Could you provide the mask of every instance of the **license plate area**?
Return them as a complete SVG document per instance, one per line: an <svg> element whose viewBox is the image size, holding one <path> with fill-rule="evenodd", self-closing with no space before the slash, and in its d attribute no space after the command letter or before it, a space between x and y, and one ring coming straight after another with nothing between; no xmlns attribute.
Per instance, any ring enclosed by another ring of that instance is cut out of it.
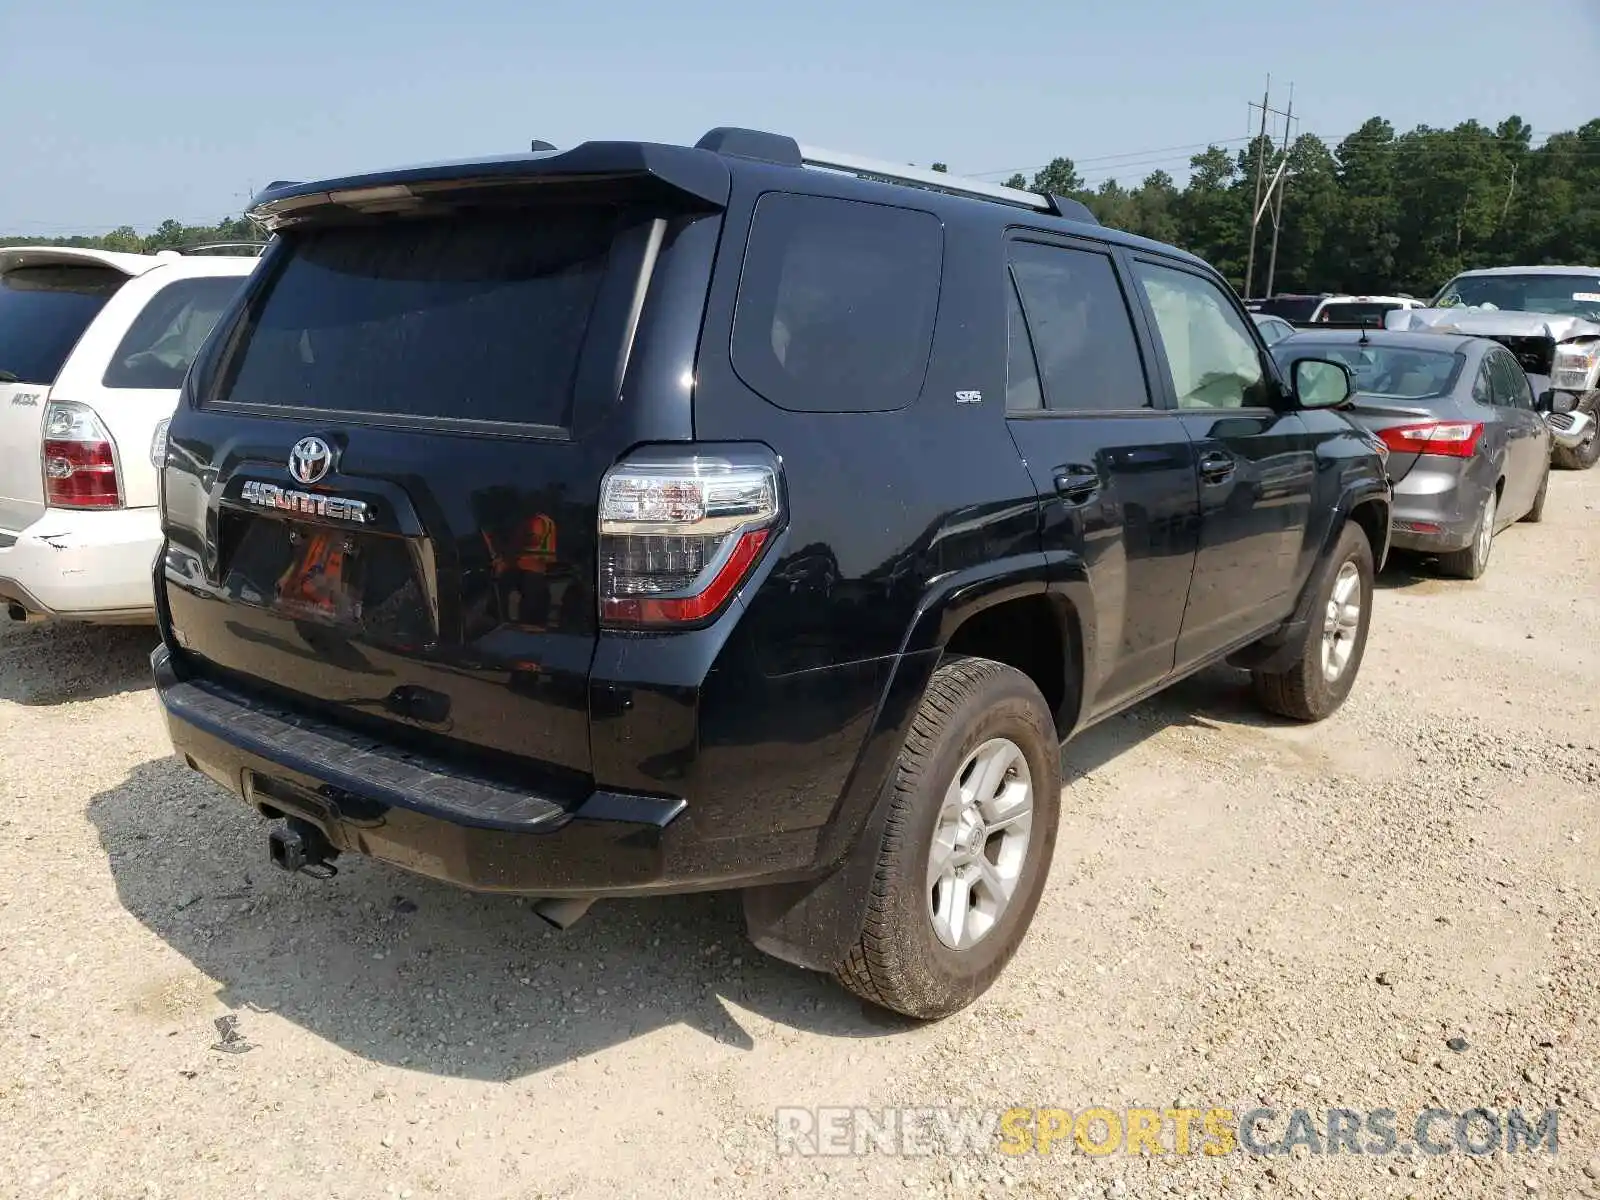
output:
<svg viewBox="0 0 1600 1200"><path fill-rule="evenodd" d="M412 645L436 640L436 620L423 583L419 549L409 538L343 530L312 523L224 511L221 515L224 570L221 589L230 601L271 611L287 618L357 633L381 642Z"/></svg>

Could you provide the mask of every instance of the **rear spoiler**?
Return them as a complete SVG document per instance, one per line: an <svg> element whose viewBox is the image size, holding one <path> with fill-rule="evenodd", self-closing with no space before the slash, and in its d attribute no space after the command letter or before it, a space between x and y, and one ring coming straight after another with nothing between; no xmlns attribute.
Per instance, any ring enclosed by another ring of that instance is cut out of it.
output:
<svg viewBox="0 0 1600 1200"><path fill-rule="evenodd" d="M493 159L444 162L307 183L279 183L255 196L248 215L271 231L334 211L368 214L423 211L437 204L504 193L508 189L563 183L576 184L633 180L713 208L726 206L731 187L731 172L721 156L706 150L649 143L594 141L560 152L541 151Z"/></svg>
<svg viewBox="0 0 1600 1200"><path fill-rule="evenodd" d="M155 256L102 250L94 248L45 245L12 245L0 248L0 274L21 267L73 265L90 265L112 268L134 278L161 264Z"/></svg>

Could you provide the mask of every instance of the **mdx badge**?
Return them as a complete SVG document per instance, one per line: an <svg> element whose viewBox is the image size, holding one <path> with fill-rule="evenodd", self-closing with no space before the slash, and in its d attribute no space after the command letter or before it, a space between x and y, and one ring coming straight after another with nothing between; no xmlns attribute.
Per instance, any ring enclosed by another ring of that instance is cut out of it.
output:
<svg viewBox="0 0 1600 1200"><path fill-rule="evenodd" d="M362 524L369 523L375 519L371 505L364 501L344 497L304 492L283 488L276 484L248 479L241 487L240 498L244 503L263 508Z"/></svg>
<svg viewBox="0 0 1600 1200"><path fill-rule="evenodd" d="M332 465L333 457L331 448L322 438L312 436L300 439L292 448L288 464L290 475L301 484L314 484L326 476Z"/></svg>

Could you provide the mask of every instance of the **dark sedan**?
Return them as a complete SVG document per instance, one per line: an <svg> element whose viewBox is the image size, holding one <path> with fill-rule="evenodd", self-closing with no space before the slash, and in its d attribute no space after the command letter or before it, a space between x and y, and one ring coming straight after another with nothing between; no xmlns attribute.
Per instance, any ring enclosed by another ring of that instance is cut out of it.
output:
<svg viewBox="0 0 1600 1200"><path fill-rule="evenodd" d="M1381 438L1389 449L1388 472L1393 484L1392 547L1437 555L1444 572L1473 580L1487 568L1494 534L1518 520L1541 520L1550 462L1550 430L1536 408L1533 388L1515 357L1499 344L1485 339L1430 333L1406 333L1377 330L1303 331L1274 344L1270 351L1285 369L1298 357L1330 358L1350 368L1355 394L1347 413Z"/></svg>

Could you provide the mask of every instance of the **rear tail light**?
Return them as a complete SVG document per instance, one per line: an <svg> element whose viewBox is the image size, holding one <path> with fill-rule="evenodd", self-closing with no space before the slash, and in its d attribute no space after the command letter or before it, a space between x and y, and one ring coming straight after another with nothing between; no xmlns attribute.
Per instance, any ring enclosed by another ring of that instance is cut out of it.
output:
<svg viewBox="0 0 1600 1200"><path fill-rule="evenodd" d="M778 465L770 456L744 453L725 457L664 452L637 455L611 469L603 479L600 509L599 583L601 619L607 625L629 627L673 627L704 621L719 611L751 571L783 516Z"/></svg>
<svg viewBox="0 0 1600 1200"><path fill-rule="evenodd" d="M46 411L42 449L42 461L47 504L51 507L75 509L104 509L120 507L122 503L116 461L116 448L109 432L91 408L75 402L52 401Z"/></svg>
<svg viewBox="0 0 1600 1200"><path fill-rule="evenodd" d="M158 470L164 468L166 459L170 419L164 419L158 422L153 435L150 450L150 459L152 466Z"/></svg>
<svg viewBox="0 0 1600 1200"><path fill-rule="evenodd" d="M1380 436L1391 452L1438 455L1470 459L1474 454L1485 426L1480 422L1429 422L1389 428L1381 431Z"/></svg>

